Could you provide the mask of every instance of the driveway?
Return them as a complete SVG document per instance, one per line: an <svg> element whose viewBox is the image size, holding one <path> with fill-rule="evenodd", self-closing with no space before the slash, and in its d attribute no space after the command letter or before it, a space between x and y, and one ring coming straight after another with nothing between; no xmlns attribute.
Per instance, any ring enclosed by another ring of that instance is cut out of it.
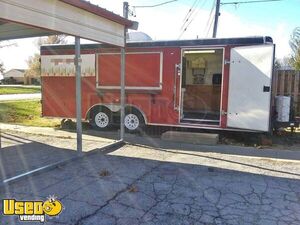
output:
<svg viewBox="0 0 300 225"><path fill-rule="evenodd" d="M186 147L180 149L166 145L156 148L145 145L137 145L129 144L113 152L98 152L94 154L52 170L14 183L3 189L0 194L1 199L10 197L19 200L29 200L34 199L45 200L50 195L56 195L65 207L59 217L46 218L48 224L126 224L130 225L139 224L164 224L177 225L188 224L211 225L248 225L252 224L263 225L300 225L300 164L299 160L275 158L270 154L266 154L262 157L242 148L238 151L227 152L215 151L211 146L211 151L203 151L201 146L190 148ZM16 216L9 217L1 217L2 224L21 224ZM262 152L269 150L256 150Z"/></svg>
<svg viewBox="0 0 300 225"><path fill-rule="evenodd" d="M14 94L0 95L0 101L6 101L23 100L40 99L41 99L41 93L34 93L32 94Z"/></svg>

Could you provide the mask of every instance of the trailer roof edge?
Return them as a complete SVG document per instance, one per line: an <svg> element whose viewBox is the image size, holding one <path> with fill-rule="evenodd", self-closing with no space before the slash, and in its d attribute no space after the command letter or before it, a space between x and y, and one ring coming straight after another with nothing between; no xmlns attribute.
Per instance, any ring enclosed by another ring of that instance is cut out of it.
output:
<svg viewBox="0 0 300 225"><path fill-rule="evenodd" d="M229 38L219 38L203 39L181 40L169 40L157 41L135 42L128 42L126 47L172 47L185 46L218 45L237 45L256 44L260 44L273 43L273 39L268 36L259 36L255 37L251 37ZM41 50L57 50L61 49L62 50L73 49L75 45L45 45L41 46ZM82 44L81 49L105 48L114 47L106 44Z"/></svg>

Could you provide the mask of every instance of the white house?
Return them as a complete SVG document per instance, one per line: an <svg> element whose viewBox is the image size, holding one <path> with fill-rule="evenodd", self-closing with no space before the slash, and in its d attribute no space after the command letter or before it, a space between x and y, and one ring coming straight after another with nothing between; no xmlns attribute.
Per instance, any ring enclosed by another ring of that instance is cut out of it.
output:
<svg viewBox="0 0 300 225"><path fill-rule="evenodd" d="M13 83L24 84L25 78L24 79L25 71L24 69L12 69L8 71L3 74L4 79L7 81L9 81L9 83Z"/></svg>

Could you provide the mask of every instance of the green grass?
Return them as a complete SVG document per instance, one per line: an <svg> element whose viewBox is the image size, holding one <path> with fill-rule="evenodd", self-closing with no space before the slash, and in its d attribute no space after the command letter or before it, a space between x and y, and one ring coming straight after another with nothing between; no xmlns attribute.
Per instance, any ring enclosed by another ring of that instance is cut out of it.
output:
<svg viewBox="0 0 300 225"><path fill-rule="evenodd" d="M42 118L41 115L41 104L39 100L29 100L27 101L22 101L4 102L0 102L0 122L3 123L7 123L25 125L31 126L50 127L57 127L61 124L59 119L54 119Z"/></svg>
<svg viewBox="0 0 300 225"><path fill-rule="evenodd" d="M39 86L35 87L1 87L0 85L0 95L9 94L24 94L39 93L41 92L41 88Z"/></svg>

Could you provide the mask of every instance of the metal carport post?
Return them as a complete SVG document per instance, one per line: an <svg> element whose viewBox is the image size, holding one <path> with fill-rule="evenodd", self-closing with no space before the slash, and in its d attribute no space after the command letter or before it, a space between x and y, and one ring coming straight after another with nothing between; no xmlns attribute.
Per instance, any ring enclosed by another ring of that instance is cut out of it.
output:
<svg viewBox="0 0 300 225"><path fill-rule="evenodd" d="M77 142L77 152L80 157L82 154L82 120L81 122L82 115L81 104L82 106L81 93L82 93L81 88L81 67L80 46L80 39L79 37L75 37L75 59L74 61L76 69L76 120ZM120 77L120 87L121 85L120 92L120 106L121 104L120 111L120 139L119 141L123 142L124 140L125 128L124 124L125 110L125 47L121 47L121 65L120 72L121 70ZM126 35L126 31L125 34ZM126 36L125 37L126 40Z"/></svg>
<svg viewBox="0 0 300 225"><path fill-rule="evenodd" d="M29 0L25 1L21 0L0 0L0 41L5 40L29 37L45 36L63 33L75 36L75 52L76 80L76 108L77 130L77 148L78 156L82 156L82 131L81 98L81 82L80 37L87 39L110 44L121 47L121 113L124 118L125 90L125 60L126 28L137 29L137 23L119 16L97 6L93 5L88 2L79 0ZM4 180L2 185L15 181L26 176L50 169L74 159L74 158L44 166ZM120 140L103 148L106 149L110 147L120 146L124 138L124 121L121 121L121 125Z"/></svg>
<svg viewBox="0 0 300 225"><path fill-rule="evenodd" d="M82 154L82 112L81 108L82 104L81 95L81 73L80 46L80 39L79 37L75 37L75 59L74 61L76 69L76 121L77 141L77 152L80 157Z"/></svg>

